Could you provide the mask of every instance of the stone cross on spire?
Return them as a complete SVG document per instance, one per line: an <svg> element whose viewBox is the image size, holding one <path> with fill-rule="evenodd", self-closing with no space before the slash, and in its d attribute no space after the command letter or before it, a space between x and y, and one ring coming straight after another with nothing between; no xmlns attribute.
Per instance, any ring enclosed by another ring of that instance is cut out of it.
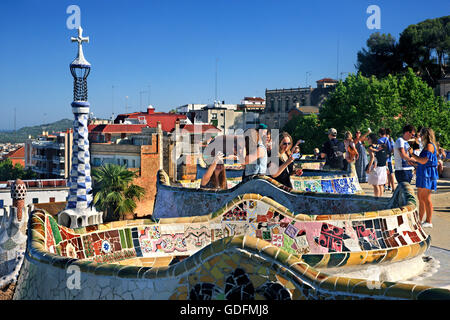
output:
<svg viewBox="0 0 450 320"><path fill-rule="evenodd" d="M90 65L88 61L84 58L84 56L82 48L82 43L85 42L89 43L89 37L83 37L82 34L83 30L81 26L79 26L78 29L78 37L71 37L71 41L74 42L78 42L78 55L76 59L72 62L72 64L81 65Z"/></svg>

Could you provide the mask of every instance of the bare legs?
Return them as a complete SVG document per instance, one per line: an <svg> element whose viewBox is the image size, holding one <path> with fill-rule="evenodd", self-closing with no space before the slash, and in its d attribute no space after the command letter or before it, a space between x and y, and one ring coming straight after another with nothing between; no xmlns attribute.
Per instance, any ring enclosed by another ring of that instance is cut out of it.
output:
<svg viewBox="0 0 450 320"><path fill-rule="evenodd" d="M433 210L433 205L431 201L431 191L430 189L422 188L418 188L419 211L419 218L421 222L426 212L426 217L425 222L431 223L432 216Z"/></svg>
<svg viewBox="0 0 450 320"><path fill-rule="evenodd" d="M384 192L384 185L373 185L374 191L374 196L377 197L382 197Z"/></svg>

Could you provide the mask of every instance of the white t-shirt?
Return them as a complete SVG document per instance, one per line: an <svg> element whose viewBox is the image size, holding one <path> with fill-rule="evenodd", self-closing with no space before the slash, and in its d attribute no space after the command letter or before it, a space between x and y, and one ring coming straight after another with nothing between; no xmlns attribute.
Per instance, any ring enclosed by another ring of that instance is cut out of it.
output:
<svg viewBox="0 0 450 320"><path fill-rule="evenodd" d="M401 137L400 136L395 143L394 150L395 170L412 170L415 168L414 167L408 164L407 161L402 158L401 159L401 154L399 150L397 149L402 148L403 148L408 155L408 151L410 148L409 143Z"/></svg>

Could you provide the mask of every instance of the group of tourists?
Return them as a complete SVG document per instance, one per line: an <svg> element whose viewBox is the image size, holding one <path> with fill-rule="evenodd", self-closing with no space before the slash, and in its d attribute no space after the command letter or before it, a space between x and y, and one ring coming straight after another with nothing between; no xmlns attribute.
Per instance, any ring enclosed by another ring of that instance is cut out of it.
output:
<svg viewBox="0 0 450 320"><path fill-rule="evenodd" d="M201 181L201 187L207 188L226 189L226 173L224 163L225 160L238 158L237 154L243 154L242 158L238 162L246 167L243 171L242 181L244 182L261 175L267 175L286 186L292 188L292 184L290 178L291 174L299 176L303 174L302 169L294 169L294 161L299 156L300 150L299 145L301 141L300 139L294 146L292 137L286 132L282 132L279 137L279 141L277 163L270 161L272 149L272 139L271 134L266 125L261 124L255 129L250 129L246 131L245 138L245 145L242 151L237 150L235 155L226 156L220 151L216 152L212 161Z"/></svg>
<svg viewBox="0 0 450 320"><path fill-rule="evenodd" d="M316 148L314 152L314 159L325 159L324 170L349 170L349 166L354 165L360 183L368 183L373 186L375 197L381 197L385 191L395 191L395 181L411 183L415 171L419 203L419 216L421 220L426 215L423 227L432 227L431 220L433 209L431 198L431 192L437 190L437 181L439 177L439 160L445 158L445 151L437 147L434 132L431 128L421 128L417 131L413 125L405 125L402 131L402 135L394 142L389 128L380 128L377 134L373 133L370 128L363 135L360 129L356 131L354 137L350 131L345 132L343 143L337 139L337 129L331 128L328 132L328 139L323 145L320 151ZM292 188L290 177L294 175L299 176L303 174L301 169L294 170L294 162L300 152L299 144L302 140L293 145L293 138L286 132L282 132L279 137L278 157L271 158L272 146L272 135L265 125L261 124L258 128L247 130L245 137L245 145L242 151L243 156L238 162L244 165L242 180L244 182L260 175L268 175L285 186ZM201 180L201 186L206 188L227 189L226 173L224 163L226 159L238 160L237 151L234 155L226 156L221 152L216 152L212 162ZM368 144L367 150L365 146L366 140Z"/></svg>
<svg viewBox="0 0 450 320"><path fill-rule="evenodd" d="M345 169L350 163L354 163L357 175L360 183L367 183L373 186L375 197L381 197L386 189L394 192L395 187L394 181L411 183L415 171L417 194L419 201L419 216L422 222L426 212L426 218L422 225L426 227L432 227L431 219L433 211L433 206L431 200L431 192L436 191L438 178L443 169L443 160L447 154L442 148L438 148L433 130L429 128L420 128L416 131L415 126L407 125L402 128L402 135L394 142L389 128L380 128L377 135L369 128L364 135L357 129L354 138L351 132L345 132L343 143L337 141L337 129L331 128L328 132L329 139L322 147L321 157L326 160L324 168L337 169ZM367 153L364 142L368 142Z"/></svg>

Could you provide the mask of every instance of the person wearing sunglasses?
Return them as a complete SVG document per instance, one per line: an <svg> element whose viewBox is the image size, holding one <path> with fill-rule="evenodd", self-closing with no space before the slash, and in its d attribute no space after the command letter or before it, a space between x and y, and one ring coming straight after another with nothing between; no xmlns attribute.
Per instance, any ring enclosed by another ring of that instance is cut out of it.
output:
<svg viewBox="0 0 450 320"><path fill-rule="evenodd" d="M291 151L293 141L291 136L286 132L282 132L279 137L280 142L278 152L278 167L275 163L271 162L268 167L269 174L277 181L286 186L290 188L293 188L290 178L291 175L295 175L299 176L303 174L302 169L294 170L294 161L295 159ZM299 141L294 147L296 147L301 142Z"/></svg>

